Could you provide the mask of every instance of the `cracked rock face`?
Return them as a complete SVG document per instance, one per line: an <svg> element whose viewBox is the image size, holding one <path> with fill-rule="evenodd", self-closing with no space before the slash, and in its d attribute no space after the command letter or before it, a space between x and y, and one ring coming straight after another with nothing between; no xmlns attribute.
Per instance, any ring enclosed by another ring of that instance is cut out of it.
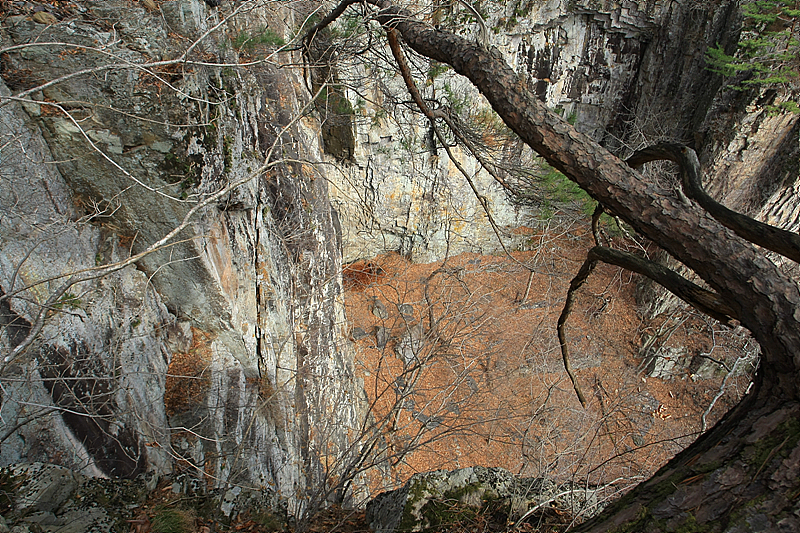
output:
<svg viewBox="0 0 800 533"><path fill-rule="evenodd" d="M178 55L226 15L197 0L166 1L154 12L127 1L79 1L73 15L48 26L21 14L6 18L0 30L3 47L40 41L69 43L90 48L33 46L3 58L3 97L82 69L96 69L95 74L73 77L0 109L3 163L0 167L0 286L11 298L2 302L4 354L25 340L56 283L39 281L123 260L150 247L184 220L200 201L233 181L243 184L198 210L173 243L110 275L73 285L45 316L44 328L24 355L4 366L0 458L1 462L55 461L87 474L132 477L144 472L169 473L179 464L184 490L202 490L233 483L265 488L275 504L300 513L314 490L326 492L322 453L337 457L344 463L363 410L361 389L352 372L352 356L345 338L340 276L341 258L325 181L311 165L296 163L323 159L313 121L292 121L307 97L295 73L264 65L246 70L210 66L135 68L131 66ZM291 13L255 9L237 20L238 28L280 27ZM219 44L220 34L211 32L195 49L210 62L237 62L233 52ZM255 172L271 152L269 172ZM337 412L334 427L328 413Z"/></svg>

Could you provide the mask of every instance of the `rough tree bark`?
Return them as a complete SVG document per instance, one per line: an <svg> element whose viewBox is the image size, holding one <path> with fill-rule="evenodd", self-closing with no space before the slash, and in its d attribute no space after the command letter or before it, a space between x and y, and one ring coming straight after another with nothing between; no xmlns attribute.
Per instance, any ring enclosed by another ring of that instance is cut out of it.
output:
<svg viewBox="0 0 800 533"><path fill-rule="evenodd" d="M752 392L714 427L645 482L593 520L577 528L582 531L800 531L800 404L798 394L798 371L800 367L800 291L796 281L787 277L765 258L762 251L718 222L703 207L651 182L554 113L547 109L505 62L499 51L430 27L387 0L367 0L380 9L376 18L384 28L397 30L407 45L419 54L452 66L456 72L470 79L514 132L552 165L583 188L609 212L618 216L698 274L762 346L762 361Z"/></svg>

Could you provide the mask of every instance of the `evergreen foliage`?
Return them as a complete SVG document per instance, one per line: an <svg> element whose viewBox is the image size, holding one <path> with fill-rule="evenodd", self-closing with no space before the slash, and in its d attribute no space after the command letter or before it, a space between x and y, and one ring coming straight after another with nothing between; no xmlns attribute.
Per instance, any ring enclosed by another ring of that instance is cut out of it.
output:
<svg viewBox="0 0 800 533"><path fill-rule="evenodd" d="M736 50L731 56L719 45L708 50L707 59L711 70L726 77L731 77L746 73L745 78L733 87L740 90L755 87L765 87L779 90L785 98L777 107L800 113L795 94L800 87L800 2L781 0L756 0L742 4L742 10L745 20L743 31Z"/></svg>

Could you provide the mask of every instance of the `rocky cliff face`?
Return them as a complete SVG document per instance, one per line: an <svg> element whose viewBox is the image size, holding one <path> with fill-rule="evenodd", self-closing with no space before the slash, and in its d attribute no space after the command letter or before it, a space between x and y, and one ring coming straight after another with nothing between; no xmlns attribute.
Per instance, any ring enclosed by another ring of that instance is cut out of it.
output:
<svg viewBox="0 0 800 533"><path fill-rule="evenodd" d="M271 31L275 42L292 22L293 12L259 6L225 20L225 13L193 0L168 1L149 11L142 3L118 1L77 2L45 19L22 7L3 17L2 156L2 266L4 354L21 343L42 311L46 324L29 350L3 368L2 462L53 461L93 474L131 477L145 471L175 471L196 487L225 487L232 483L264 489L296 513L310 497L325 499L325 480L346 464L362 409L360 386L353 375L350 348L343 335L339 248L324 177L312 164L321 158L315 121L297 115L309 101L296 71L277 71L272 60L234 69L240 59L230 42ZM40 309L51 291L72 272L108 265L145 250L184 221L194 207L237 180L242 184L199 209L176 239L114 274L72 286L52 310ZM61 77L60 82L27 95L24 90ZM163 61L181 57L190 46L189 63ZM276 48L262 42L258 53L269 54Z"/></svg>

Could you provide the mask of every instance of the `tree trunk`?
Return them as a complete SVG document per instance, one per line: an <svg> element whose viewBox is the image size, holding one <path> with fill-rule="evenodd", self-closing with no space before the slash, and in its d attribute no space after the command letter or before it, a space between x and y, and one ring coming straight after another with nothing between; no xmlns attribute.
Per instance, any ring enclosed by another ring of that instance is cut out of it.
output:
<svg viewBox="0 0 800 533"><path fill-rule="evenodd" d="M432 30L386 0L374 0L382 9L377 19L385 26L397 29L408 46L422 55L450 65L473 82L506 124L549 163L578 184L610 212L619 217L696 272L735 313L742 325L749 329L762 347L762 360L753 391L719 423L647 481L578 530L595 531L738 531L761 530L800 531L800 404L798 400L798 369L800 365L800 291L796 282L783 274L754 246L724 227L695 203L680 198L675 191L658 187L544 106L512 70L496 49L489 50L458 36Z"/></svg>
<svg viewBox="0 0 800 533"><path fill-rule="evenodd" d="M600 516L579 527L575 531L644 531L648 532L671 531L775 531L800 532L800 403L793 401L782 401L762 387L761 393L750 394L715 426L646 481L605 510Z"/></svg>

